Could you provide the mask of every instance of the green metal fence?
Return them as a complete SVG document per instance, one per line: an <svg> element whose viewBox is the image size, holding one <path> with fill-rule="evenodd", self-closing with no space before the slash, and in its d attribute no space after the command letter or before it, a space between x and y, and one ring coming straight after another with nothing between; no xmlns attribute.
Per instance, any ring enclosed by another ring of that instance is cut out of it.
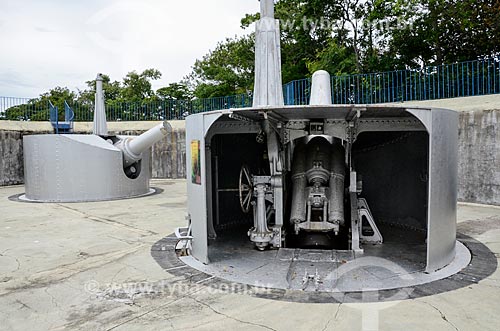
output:
<svg viewBox="0 0 500 331"><path fill-rule="evenodd" d="M500 57L487 59L414 69L378 73L332 76L332 103L337 104L363 104L386 103L428 100L496 94L500 94ZM304 105L309 103L310 93L310 79L304 79L291 82L284 86L285 100L286 105Z"/></svg>
<svg viewBox="0 0 500 331"><path fill-rule="evenodd" d="M41 101L36 99L9 97L0 97L0 120L5 119L19 121L48 121L50 113L50 106L48 101Z"/></svg>
<svg viewBox="0 0 500 331"><path fill-rule="evenodd" d="M251 95L236 95L234 96L222 97L206 99L184 100L165 100L131 103L111 101L106 102L106 112L108 121L147 121L170 120L181 120L191 114L215 110L252 107L252 99ZM48 121L50 117L50 102L36 99L0 97L0 119L14 120L19 121ZM88 122L93 120L93 104L87 103L80 103L76 101L65 100L75 114L74 121L81 122ZM62 104L57 107L60 113L60 117L64 117L64 112L65 106Z"/></svg>
<svg viewBox="0 0 500 331"><path fill-rule="evenodd" d="M150 102L131 103L111 101L106 103L106 115L108 121L148 121L171 120L181 120L191 114L215 110L251 107L252 103L252 96L244 95L205 99L185 100L162 100ZM92 121L93 117L93 105L89 104L82 104L75 102L68 102L75 114L75 121Z"/></svg>

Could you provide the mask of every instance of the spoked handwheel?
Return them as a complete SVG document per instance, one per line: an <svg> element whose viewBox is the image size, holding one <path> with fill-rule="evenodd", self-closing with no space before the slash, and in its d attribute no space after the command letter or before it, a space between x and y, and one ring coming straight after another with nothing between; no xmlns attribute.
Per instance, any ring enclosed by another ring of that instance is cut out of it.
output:
<svg viewBox="0 0 500 331"><path fill-rule="evenodd" d="M251 203L253 195L253 189L252 180L249 168L247 165L243 165L240 171L239 180L239 196L240 204L241 208L244 213L248 213L250 211Z"/></svg>

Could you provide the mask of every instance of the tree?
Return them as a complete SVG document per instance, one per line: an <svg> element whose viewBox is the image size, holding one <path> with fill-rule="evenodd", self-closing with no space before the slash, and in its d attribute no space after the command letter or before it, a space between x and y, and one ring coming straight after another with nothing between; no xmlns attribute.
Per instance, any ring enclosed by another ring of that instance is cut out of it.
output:
<svg viewBox="0 0 500 331"><path fill-rule="evenodd" d="M311 76L314 71L322 69L336 75L385 71L412 68L471 60L500 55L500 0L279 0L276 4L275 13L281 24L282 73L284 83ZM254 77L254 33L241 37L227 38L194 64L190 75L181 82L172 84L153 91L151 82L161 78L161 73L155 69L128 73L122 82L112 81L108 76L104 76L104 91L107 105L129 115L139 110L149 114L154 101L176 105L169 109L177 113L181 108L193 106L192 102L177 102L197 98L207 98L252 93ZM95 81L89 81L87 89L76 94L65 88L56 88L24 105L10 108L4 113L8 119L48 119L47 100L52 100L61 110L65 99L69 102L76 99L82 107L76 109L86 117L94 101ZM242 28L247 28L261 17L258 13L249 13L241 21ZM43 111L33 112L34 107ZM154 105L157 112L160 106Z"/></svg>
<svg viewBox="0 0 500 331"><path fill-rule="evenodd" d="M61 121L64 117L64 108L65 110L64 102L76 99L76 93L71 91L65 87L56 87L34 99L30 100L27 104L17 106L7 109L5 115L7 120L31 120L36 121L47 120L49 117L49 100L56 107L59 109L59 114Z"/></svg>
<svg viewBox="0 0 500 331"><path fill-rule="evenodd" d="M500 54L500 0L434 0L412 1L405 1L406 9L406 20L414 22L411 26L401 29L394 30L390 36L390 49L388 55L399 59L399 65L413 66L418 65L434 65L472 60ZM394 13L389 12L388 17L393 17ZM397 0L392 0L391 3L397 3Z"/></svg>
<svg viewBox="0 0 500 331"><path fill-rule="evenodd" d="M155 69L148 69L139 74L135 71L129 72L123 80L123 88L121 91L121 98L129 102L141 102L146 99L154 97L156 95L152 89L151 81L160 79L162 75L161 72Z"/></svg>
<svg viewBox="0 0 500 331"><path fill-rule="evenodd" d="M324 49L317 54L316 59L308 62L308 69L309 73L313 73L318 70L325 70L334 75L339 75L356 72L358 69L359 63L352 49L344 45L341 45L337 40L331 40Z"/></svg>
<svg viewBox="0 0 500 331"><path fill-rule="evenodd" d="M103 88L106 101L111 101L118 100L122 94L123 89L120 82L116 81L111 82L110 76L103 74ZM77 101L81 104L91 105L95 102L96 82L95 80L85 82L88 87L88 90L79 91Z"/></svg>
<svg viewBox="0 0 500 331"><path fill-rule="evenodd" d="M339 11L335 1L329 0L315 0L306 2L297 0L281 0L276 4L275 13L276 18L280 20L282 60L282 76L284 82L300 79L310 76L309 65L316 60L317 54L328 44L331 32L331 28L329 22L331 17L338 16ZM251 24L260 19L260 14L247 14L242 20L241 24L242 28L248 28Z"/></svg>
<svg viewBox="0 0 500 331"><path fill-rule="evenodd" d="M189 82L191 88L194 94L197 98L207 98L247 93L253 89L254 67L254 36L250 35L242 37L230 38L218 44L215 50L211 51L200 60L196 61L193 67L193 71L185 80Z"/></svg>
<svg viewBox="0 0 500 331"><path fill-rule="evenodd" d="M148 69L139 74L135 71L128 73L122 82L112 81L108 75L103 75L103 85L108 115L114 119L150 118L157 119L161 117L162 112L185 112L190 106L190 101L193 97L186 83L173 83L165 87L160 88L155 92L152 88L151 81L161 78L161 72L155 69ZM96 81L86 81L87 89L74 92L62 87L57 87L22 105L11 107L5 111L4 118L11 120L47 120L49 116L49 100L59 109L60 120L64 118L64 101L68 103L75 113L75 121L88 121L92 119L92 111L95 100Z"/></svg>
<svg viewBox="0 0 500 331"><path fill-rule="evenodd" d="M315 70L324 69L335 75L386 71L471 60L500 54L500 0L350 0L281 0L276 3L275 13L281 24L282 73L284 82L309 77ZM233 76L240 71L253 71L253 59L242 58L232 50L237 45L253 50L253 43L239 43L232 38L218 45L216 49L195 64L190 83L198 97L220 96L237 93L242 89L234 88L237 78ZM241 27L247 28L261 17L258 13L251 13L242 18ZM251 84L249 74L245 85L249 91ZM226 75L229 66L233 75Z"/></svg>
<svg viewBox="0 0 500 331"><path fill-rule="evenodd" d="M192 94L187 85L182 83L173 83L165 87L161 88L156 91L158 98L165 100L188 100L192 99Z"/></svg>

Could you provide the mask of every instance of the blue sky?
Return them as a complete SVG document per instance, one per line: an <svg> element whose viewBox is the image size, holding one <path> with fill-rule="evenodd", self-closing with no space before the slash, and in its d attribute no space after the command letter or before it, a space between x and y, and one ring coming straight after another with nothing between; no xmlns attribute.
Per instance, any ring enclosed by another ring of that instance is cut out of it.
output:
<svg viewBox="0 0 500 331"><path fill-rule="evenodd" d="M120 80L128 71L158 68L163 74L162 80L155 83L155 88L178 81L188 74L195 60L202 57L220 41L228 37L250 33L240 28L240 19L247 13L257 12L259 8L258 0L69 0L0 0L0 96L35 97L55 86L66 86L73 90L85 88L84 82L95 78L98 72L106 73L114 80Z"/></svg>

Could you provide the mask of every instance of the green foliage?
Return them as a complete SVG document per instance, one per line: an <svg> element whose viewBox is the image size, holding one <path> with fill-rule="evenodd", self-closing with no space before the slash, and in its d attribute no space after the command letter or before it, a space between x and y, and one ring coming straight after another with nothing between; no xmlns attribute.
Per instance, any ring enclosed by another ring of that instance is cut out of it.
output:
<svg viewBox="0 0 500 331"><path fill-rule="evenodd" d="M5 113L5 120L24 121L30 120L37 121L44 121L49 119L49 110L48 103L44 102L39 99L32 99L25 104L8 108Z"/></svg>
<svg viewBox="0 0 500 331"><path fill-rule="evenodd" d="M276 17L281 20L282 39L283 79L284 82L305 78L311 75L309 68L316 59L318 54L328 45L330 32L330 28L327 22L331 17L337 15L337 9L332 3L332 1L321 1L317 0L305 2L294 0L284 0L279 2L276 7Z"/></svg>
<svg viewBox="0 0 500 331"><path fill-rule="evenodd" d="M282 73L284 83L294 80L309 77L314 71L324 69L335 75L385 71L479 59L500 54L500 0L286 0L279 0L276 4L275 13L281 24ZM137 113L139 117L154 116L161 117L160 113L165 112L175 113L179 119L183 113L207 109L204 98L241 95L242 100L235 103L246 103L253 89L255 39L253 34L241 37L228 38L217 44L215 48L195 63L190 74L181 82L171 84L154 91L151 83L161 78L161 73L155 69L147 69L140 73L134 71L127 74L121 82L112 80L104 74L104 90L107 107L115 110L115 117L125 120ZM6 109L5 118L16 120L47 120L49 116L48 100L52 101L60 110L64 112L64 100L75 106L76 119L89 120L94 101L95 81L88 81L86 90L75 93L65 88L57 87L24 105ZM261 17L258 13L250 13L241 19L241 28L247 28ZM233 101L222 100L220 107Z"/></svg>
<svg viewBox="0 0 500 331"><path fill-rule="evenodd" d="M376 8L384 19L394 25L398 17L400 22L411 22L411 25L401 26L383 34L388 47L383 57L392 58L394 67L409 67L433 65L480 59L486 57L498 55L500 51L500 0L490 0L476 1L470 0L392 0L388 1L378 1Z"/></svg>
<svg viewBox="0 0 500 331"><path fill-rule="evenodd" d="M174 83L153 92L151 81L161 78L161 72L155 69L148 69L141 73L131 72L124 77L122 82L112 81L108 75L103 75L103 86L108 114L109 118L125 120L156 119L161 120L164 112L178 112L175 108L180 103L166 103L166 101L177 100L191 100L193 95L185 83ZM95 80L86 82L87 89L74 92L67 88L57 87L22 105L8 108L5 112L5 120L21 120L44 121L49 120L49 100L59 111L59 119L64 120L65 100L75 112L75 121L91 121L93 116L92 112L94 105L96 85Z"/></svg>
<svg viewBox="0 0 500 331"><path fill-rule="evenodd" d="M119 100L122 93L122 87L120 82L116 81L111 82L110 76L106 75L102 75L103 79L103 88L106 101ZM77 100L80 104L93 105L95 98L96 84L95 80L85 82L89 89L83 91L79 91L79 94Z"/></svg>
<svg viewBox="0 0 500 331"><path fill-rule="evenodd" d="M500 54L500 0L341 0L281 0L276 3L275 13L281 24L283 82L309 77L315 70L324 69L336 75L384 71L471 60ZM196 62L192 73L188 78L197 97L209 97L233 94L252 90L253 59L248 56L253 48L253 39L229 39L218 44L215 50ZM258 13L248 13L241 21L241 28L247 28L261 17ZM236 84L238 71L246 73L243 80Z"/></svg>
<svg viewBox="0 0 500 331"><path fill-rule="evenodd" d="M334 75L340 75L342 74L356 72L357 69L355 56L351 49L340 45L336 42L332 41L322 50L318 53L316 59L308 63L308 71L312 73L318 70L325 70Z"/></svg>
<svg viewBox="0 0 500 331"><path fill-rule="evenodd" d="M58 107L60 115L64 113L64 104L65 100L72 100L76 99L76 93L71 91L67 88L57 87L43 94L38 98L30 100L27 104L19 105L21 106L12 107L6 110L6 120L24 120L41 121L49 119L49 99L53 104L54 106Z"/></svg>
<svg viewBox="0 0 500 331"><path fill-rule="evenodd" d="M161 72L155 69L148 69L139 74L134 71L127 74L123 81L123 88L121 91L121 98L130 102L140 102L146 99L152 98L155 94L152 88L151 81L160 79L162 75Z"/></svg>
<svg viewBox="0 0 500 331"><path fill-rule="evenodd" d="M39 99L42 102L48 102L50 100L54 106L58 107L60 109L64 109L64 101L67 100L72 100L76 99L76 93L69 90L68 88L64 87L56 87L48 92L41 95Z"/></svg>
<svg viewBox="0 0 500 331"><path fill-rule="evenodd" d="M193 67L193 71L186 79L190 84L196 98L206 98L247 93L251 91L253 87L254 69L254 35L237 38L229 38L224 42L219 43L215 49L204 56L202 60L197 60Z"/></svg>
<svg viewBox="0 0 500 331"><path fill-rule="evenodd" d="M192 94L187 85L180 83L173 83L168 86L161 88L156 91L157 96L162 100L188 100L192 99Z"/></svg>

